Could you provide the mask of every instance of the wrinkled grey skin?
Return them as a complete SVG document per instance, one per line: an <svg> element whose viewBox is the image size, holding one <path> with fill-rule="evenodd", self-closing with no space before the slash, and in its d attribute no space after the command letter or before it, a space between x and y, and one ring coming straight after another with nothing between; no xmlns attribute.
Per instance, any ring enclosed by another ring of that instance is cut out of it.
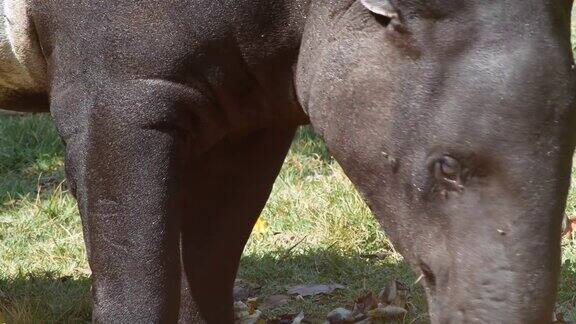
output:
<svg viewBox="0 0 576 324"><path fill-rule="evenodd" d="M574 142L573 75L569 44L568 1L397 1L399 11L405 13L404 26L409 33L401 35L383 28L356 3L347 9L313 6L309 22L315 28L306 34L299 66L299 94L313 124L364 197L397 247L417 272L424 272L432 323L548 323L554 305L560 258L560 230ZM459 161L457 184L446 182L442 174L436 174L435 165L447 155ZM418 14L411 3L427 3ZM337 11L338 21L324 19Z"/></svg>
<svg viewBox="0 0 576 324"><path fill-rule="evenodd" d="M311 122L363 196L394 243L418 274L423 274L432 323L548 323L552 317L560 266L560 230L575 142L575 83L569 39L570 0L306 0L164 1L142 0L31 0L26 2L32 34L45 60L46 80L33 80L35 85L46 85L42 91L4 91L3 101L20 110L48 109L47 102L66 146L67 175L81 211L90 265L93 271L94 322L109 323L176 322L192 322L233 323L232 288L242 248L269 194L296 127Z"/></svg>

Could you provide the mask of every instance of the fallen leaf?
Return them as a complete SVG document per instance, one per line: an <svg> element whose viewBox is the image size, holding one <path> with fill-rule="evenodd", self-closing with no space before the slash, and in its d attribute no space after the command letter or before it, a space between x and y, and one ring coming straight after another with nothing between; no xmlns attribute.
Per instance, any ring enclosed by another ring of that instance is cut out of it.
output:
<svg viewBox="0 0 576 324"><path fill-rule="evenodd" d="M378 299L373 292L369 292L364 295L358 298L355 303L354 305L354 309L353 310L354 314L364 314L368 312L370 310L374 309L378 307Z"/></svg>
<svg viewBox="0 0 576 324"><path fill-rule="evenodd" d="M386 285L379 295L379 298L381 302L387 305L389 305L393 303L397 296L397 281L393 280Z"/></svg>
<svg viewBox="0 0 576 324"><path fill-rule="evenodd" d="M401 283L396 280L393 280L386 285L384 289L380 292L379 297L380 302L385 305L389 305L396 306L402 308L406 308L408 302L409 294L409 290Z"/></svg>
<svg viewBox="0 0 576 324"><path fill-rule="evenodd" d="M283 314L277 318L271 319L267 321L267 324L291 324L298 314Z"/></svg>
<svg viewBox="0 0 576 324"><path fill-rule="evenodd" d="M248 313L251 315L255 313L258 310L259 302L258 298L248 298L247 302L246 300L246 304L248 307Z"/></svg>
<svg viewBox="0 0 576 324"><path fill-rule="evenodd" d="M265 320L262 317L262 312L258 310L254 309L242 302L234 302L235 320L235 324L265 324Z"/></svg>
<svg viewBox="0 0 576 324"><path fill-rule="evenodd" d="M262 305L262 308L271 309L273 309L287 304L291 301L291 297L288 295L273 295L266 298Z"/></svg>
<svg viewBox="0 0 576 324"><path fill-rule="evenodd" d="M572 234L576 231L576 215L572 215L572 216L565 215L562 226L563 228L563 237L570 239L572 238Z"/></svg>
<svg viewBox="0 0 576 324"><path fill-rule="evenodd" d="M256 296L258 290L261 289L261 286L257 284L246 281L242 279L236 279L234 284L233 293L234 301L244 301L252 297Z"/></svg>
<svg viewBox="0 0 576 324"><path fill-rule="evenodd" d="M355 324L375 324L371 319L367 318L360 320L356 322L353 323Z"/></svg>
<svg viewBox="0 0 576 324"><path fill-rule="evenodd" d="M292 322L292 324L299 324L303 323L305 316L303 312L300 313L296 316Z"/></svg>
<svg viewBox="0 0 576 324"><path fill-rule="evenodd" d="M248 308L248 306L244 303L240 301L236 302L234 302L234 307L235 317L238 318L248 315L249 315Z"/></svg>
<svg viewBox="0 0 576 324"><path fill-rule="evenodd" d="M256 222L253 228L253 233L256 234L261 234L265 232L267 230L268 226L266 222L261 218L259 218Z"/></svg>
<svg viewBox="0 0 576 324"><path fill-rule="evenodd" d="M368 312L368 316L372 319L393 320L399 320L403 318L408 312L403 308L395 306L389 306L391 305L385 306L382 305L377 308Z"/></svg>
<svg viewBox="0 0 576 324"><path fill-rule="evenodd" d="M567 320L566 320L563 312L559 310L556 310L553 317L553 324L574 324L574 322ZM557 307L558 309L558 306Z"/></svg>
<svg viewBox="0 0 576 324"><path fill-rule="evenodd" d="M321 294L332 294L336 290L346 288L342 285L338 284L327 284L329 285L321 284L316 284L314 285L298 285L291 288L287 291L291 295L299 295L303 297L313 296Z"/></svg>
<svg viewBox="0 0 576 324"><path fill-rule="evenodd" d="M355 323L356 321L352 311L349 310L344 308L337 308L332 311L327 315L327 319L330 324L340 324Z"/></svg>

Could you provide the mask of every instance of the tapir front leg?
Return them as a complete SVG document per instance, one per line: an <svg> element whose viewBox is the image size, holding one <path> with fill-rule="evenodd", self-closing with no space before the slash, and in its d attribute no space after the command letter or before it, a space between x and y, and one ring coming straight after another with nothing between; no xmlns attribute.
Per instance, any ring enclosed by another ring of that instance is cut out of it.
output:
<svg viewBox="0 0 576 324"><path fill-rule="evenodd" d="M186 119L178 113L188 108L194 99L177 86L149 81L132 81L72 95L67 91L67 97L54 96L52 110L60 131L67 143L68 175L77 196L84 224L86 242L89 249L89 263L93 273L93 321L99 323L175 323L178 317L180 286L179 223L178 172L189 151Z"/></svg>
<svg viewBox="0 0 576 324"><path fill-rule="evenodd" d="M254 225L266 203L289 148L296 129L296 125L274 125L257 131L229 136L214 146L200 158L195 161L188 175L188 198L183 205L185 212L182 216L182 249L184 265L191 293L203 318L205 323L228 324L234 322L233 303L233 287L242 252ZM201 322L197 319L181 322L197 324Z"/></svg>

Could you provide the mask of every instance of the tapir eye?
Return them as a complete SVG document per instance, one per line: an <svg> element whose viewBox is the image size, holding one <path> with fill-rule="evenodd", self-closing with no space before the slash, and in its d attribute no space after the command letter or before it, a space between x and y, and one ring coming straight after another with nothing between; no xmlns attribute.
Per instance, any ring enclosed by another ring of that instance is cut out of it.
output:
<svg viewBox="0 0 576 324"><path fill-rule="evenodd" d="M462 169L461 164L455 158L446 155L438 159L434 162L434 175L439 179L443 179L441 178L455 180L461 175Z"/></svg>
<svg viewBox="0 0 576 324"><path fill-rule="evenodd" d="M431 161L430 167L430 171L435 180L432 187L432 192L440 194L440 197L449 198L449 194L452 192L462 193L464 189L464 182L466 177L465 172L466 171L458 160L448 155L443 155Z"/></svg>

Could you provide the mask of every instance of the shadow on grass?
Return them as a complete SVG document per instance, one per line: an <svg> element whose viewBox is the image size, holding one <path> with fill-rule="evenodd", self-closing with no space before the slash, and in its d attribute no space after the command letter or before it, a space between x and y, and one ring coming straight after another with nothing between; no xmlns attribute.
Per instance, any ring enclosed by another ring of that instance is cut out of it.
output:
<svg viewBox="0 0 576 324"><path fill-rule="evenodd" d="M286 293L287 287L299 284L340 283L347 288L328 296L319 296L293 301L286 305L266 311L266 315L272 317L278 315L303 311L314 320L321 321L328 312L337 307L352 306L356 298L368 290L378 293L386 283L392 280L398 280L411 289L411 300L413 307L410 314L410 322L418 318L422 318L425 311L421 289L412 285L414 278L403 263L390 260L372 260L353 253L346 253L325 249L297 255L274 257L268 254L260 256L244 256L238 277L262 285L258 295L262 300L271 295ZM15 323L76 323L89 321L91 312L90 301L90 277L61 277L51 273L23 274L12 279L0 278L0 322Z"/></svg>
<svg viewBox="0 0 576 324"><path fill-rule="evenodd" d="M373 260L354 253L344 253L327 249L296 255L277 257L268 254L259 256L255 255L244 256L238 277L263 286L257 295L262 299L275 294L285 294L288 287L299 284L340 283L347 288L328 296L320 296L298 300L266 312L267 317L303 311L314 320L320 321L326 313L335 308L353 305L355 299L367 290L378 292L389 280L398 280L410 288L412 309L405 323L427 323L425 302L422 290L413 284L414 278L404 263L391 260ZM50 272L38 274L24 274L12 279L0 279L0 322L13 323L76 323L90 321L90 277L59 277ZM559 299L560 310L566 315L565 320L576 320L576 294L576 265L566 261L563 267L563 276Z"/></svg>
<svg viewBox="0 0 576 324"><path fill-rule="evenodd" d="M336 307L350 307L358 297L368 290L378 293L384 285L392 280L397 280L409 288L411 297L411 307L404 323L428 323L425 295L422 288L418 285L414 285L414 277L407 265L403 262L392 259L372 260L355 253L346 253L330 250L322 250L284 258L280 258L269 255L262 255L244 256L238 277L263 286L258 296L264 300L267 296L278 294L285 294L288 287L300 284L320 284L337 283L347 286L345 290L340 291L329 297L324 296L300 301L294 301L282 308L272 311L271 316L303 310L307 314L313 314L313 320L323 320L323 316ZM563 314L565 321L576 322L576 262L567 261L563 265L558 300L557 314Z"/></svg>
<svg viewBox="0 0 576 324"><path fill-rule="evenodd" d="M566 260L562 266L560 286L558 300L559 307L559 311L566 315L565 320L568 320L572 322L576 322L576 260Z"/></svg>
<svg viewBox="0 0 576 324"><path fill-rule="evenodd" d="M82 323L89 322L91 314L90 281L89 277L59 277L51 273L41 273L37 274L23 274L15 278L8 279L0 278L0 322L5 323Z"/></svg>
<svg viewBox="0 0 576 324"><path fill-rule="evenodd" d="M244 255L237 277L262 286L257 296L262 300L271 295L286 294L289 287L301 284L324 284L337 283L345 286L345 289L337 291L331 295L321 295L301 300L292 300L289 304L265 313L269 317L290 313L298 313L302 311L315 323L324 321L327 313L338 307L352 307L356 299L371 291L377 294L392 280L397 280L410 290L410 310L406 323L425 323L427 318L425 302L423 291L420 286L414 284L415 278L406 264L392 257L372 256L365 256L353 251L339 251L328 248L310 250L294 255L278 254Z"/></svg>

